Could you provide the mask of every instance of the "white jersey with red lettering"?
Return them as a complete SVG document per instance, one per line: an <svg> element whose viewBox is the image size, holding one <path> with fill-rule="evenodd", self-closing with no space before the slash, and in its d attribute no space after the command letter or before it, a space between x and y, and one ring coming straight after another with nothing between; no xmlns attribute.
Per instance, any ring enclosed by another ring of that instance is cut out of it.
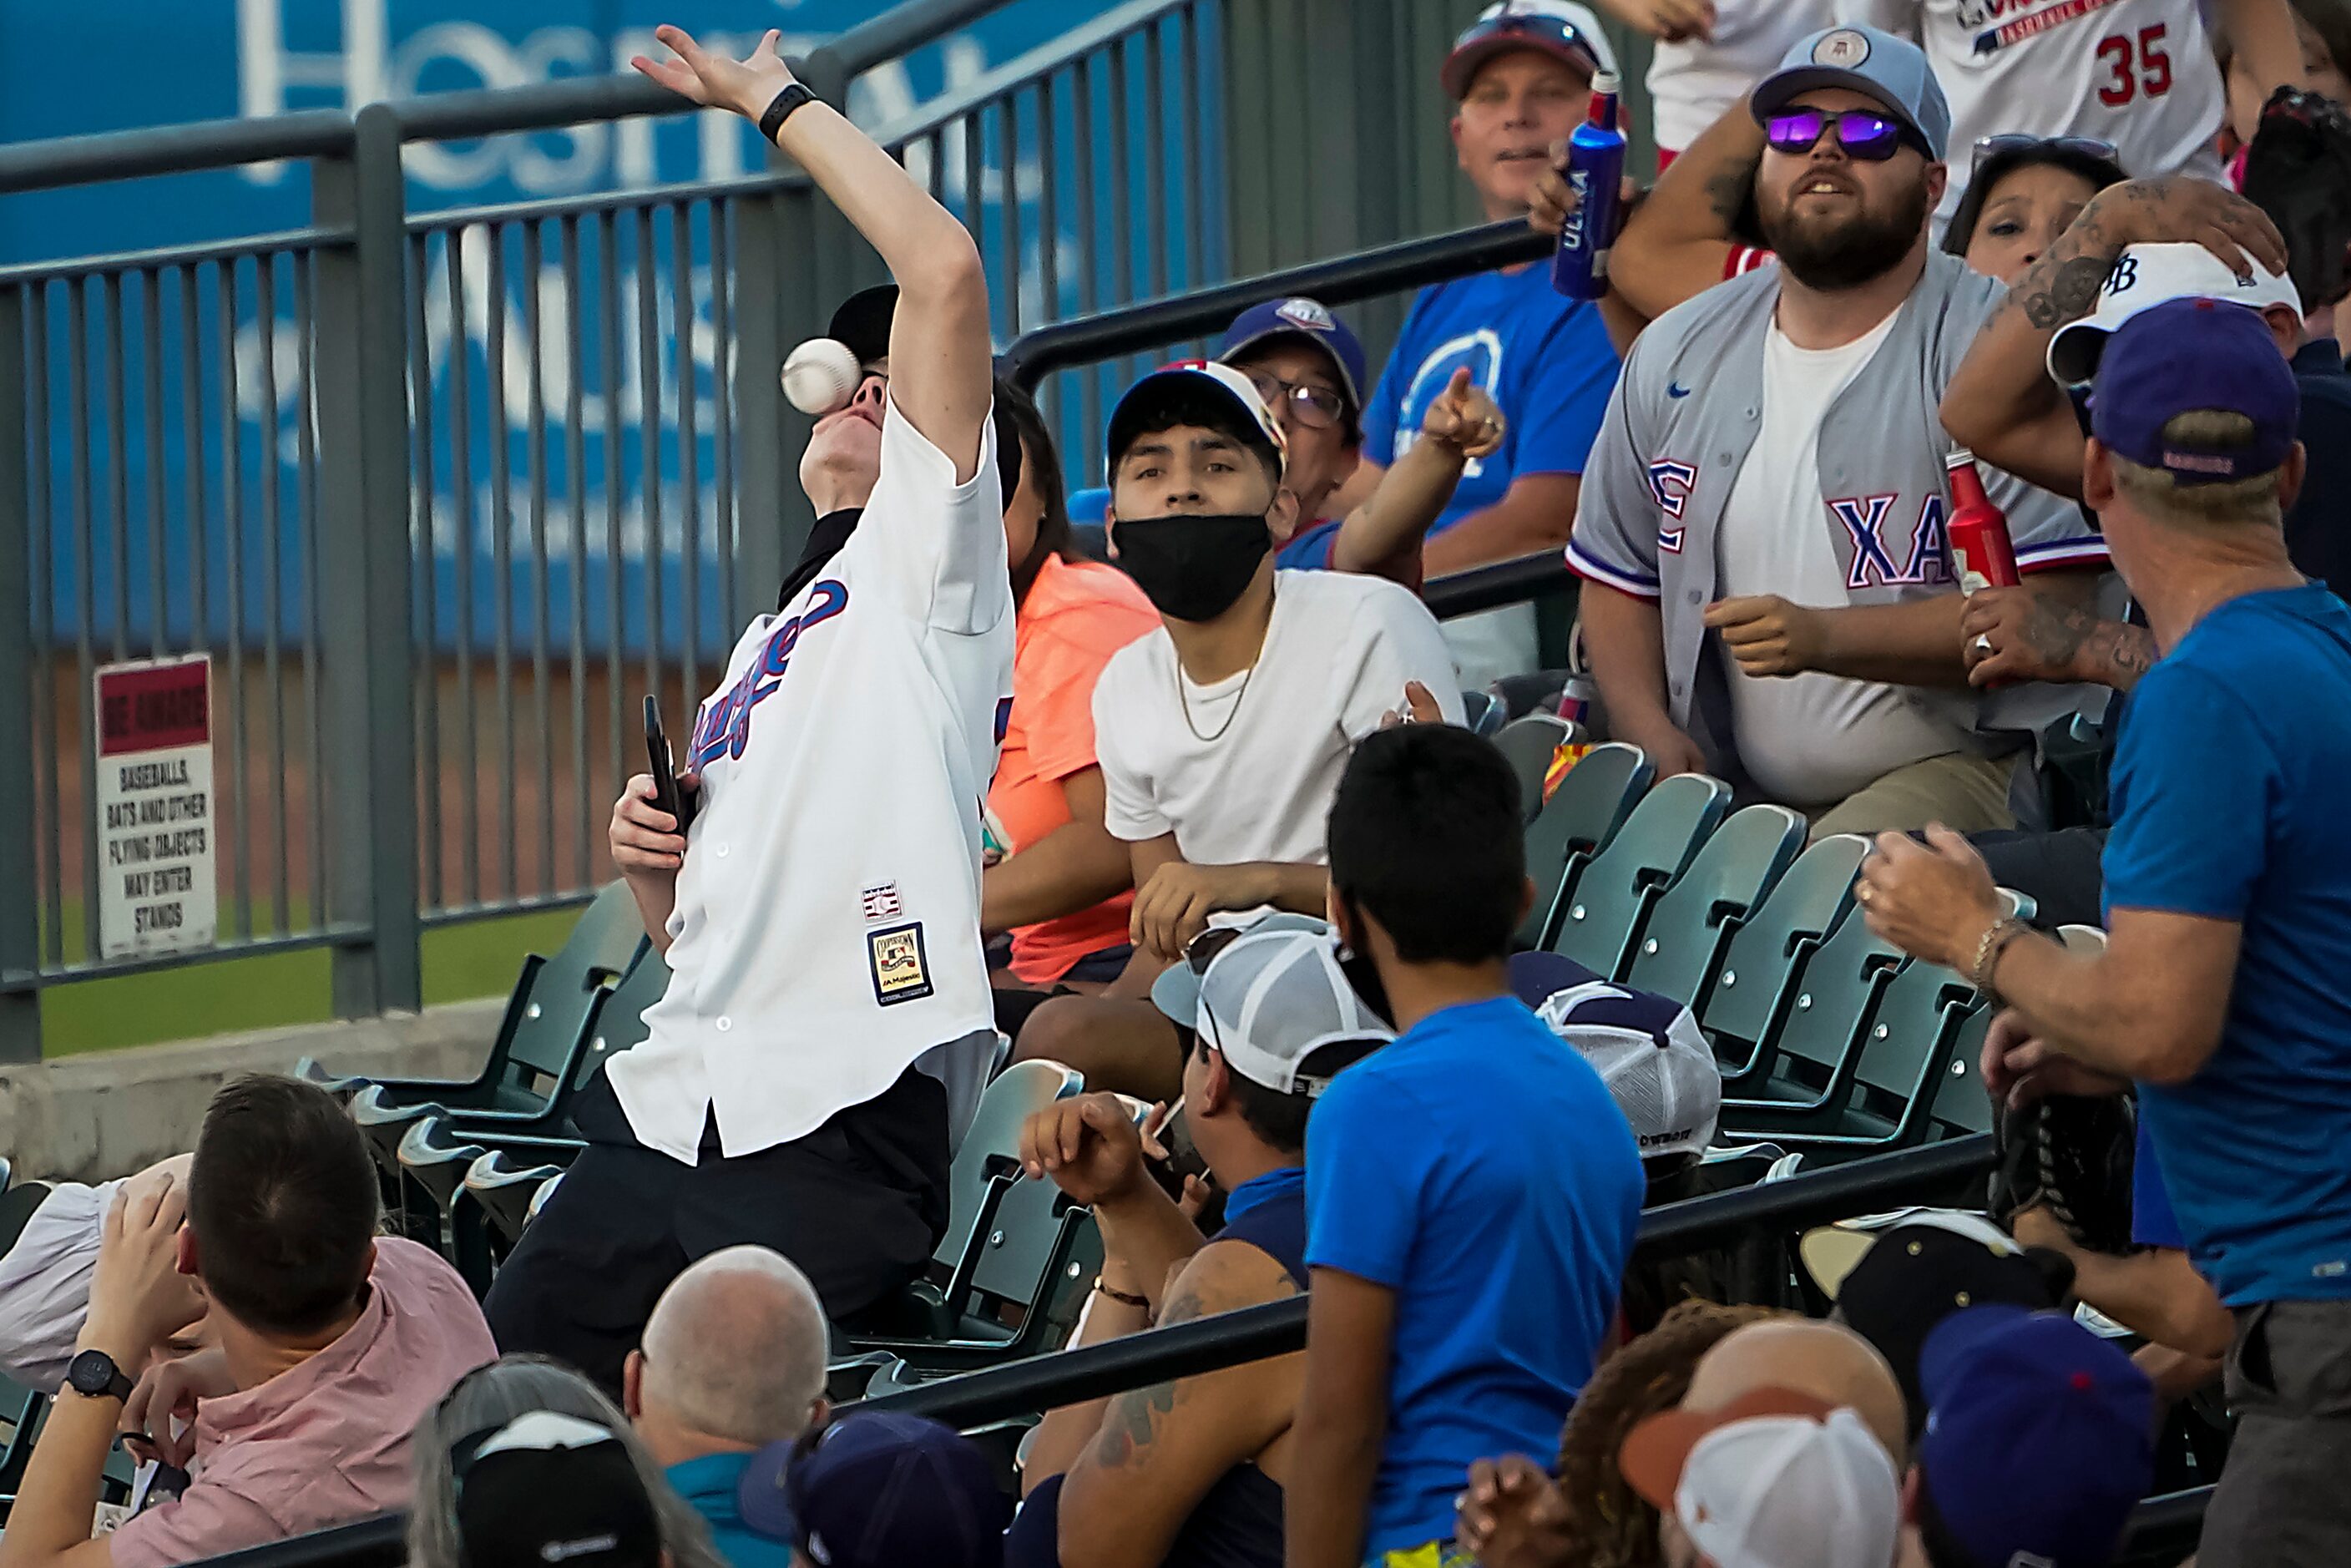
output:
<svg viewBox="0 0 2351 1568"><path fill-rule="evenodd" d="M983 805L1009 710L1015 629L992 421L983 421L978 471L958 485L953 462L890 405L883 417L879 480L849 541L778 615L757 617L735 646L717 690L701 705L684 763L701 771L701 798L676 887L667 993L645 1014L649 1038L610 1060L605 1071L640 1142L692 1164L709 1113L726 1156L746 1155L808 1134L839 1111L878 1096L933 1048L992 1033L992 1004L977 925Z"/></svg>
<svg viewBox="0 0 2351 1568"><path fill-rule="evenodd" d="M1873 25L1920 43L1951 107L1950 183L1937 213L1937 234L1956 208L1969 178L1973 143L1985 136L2012 132L2048 137L2082 137L2111 142L2126 172L2134 178L2189 172L2219 180L2224 171L2214 143L2225 113L2225 89L2198 0L1836 0L1837 20Z"/></svg>
<svg viewBox="0 0 2351 1568"><path fill-rule="evenodd" d="M1711 37L1656 44L1646 78L1652 102L1654 138L1658 148L1676 154L1687 148L1734 102L1742 101L1758 81L1776 68L1791 45L1831 22L1832 0L1718 0Z"/></svg>

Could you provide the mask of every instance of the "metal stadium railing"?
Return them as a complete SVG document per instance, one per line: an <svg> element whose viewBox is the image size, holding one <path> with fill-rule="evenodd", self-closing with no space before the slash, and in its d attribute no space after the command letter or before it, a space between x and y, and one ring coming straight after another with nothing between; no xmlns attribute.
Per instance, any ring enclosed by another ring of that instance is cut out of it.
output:
<svg viewBox="0 0 2351 1568"><path fill-rule="evenodd" d="M1038 1411L1299 1351L1305 1346L1307 1301L1301 1297L945 1379L850 1406L924 1415L967 1430ZM1995 1158L1989 1135L1977 1135L1799 1176L1773 1184L1695 1198L1645 1212L1636 1256L1671 1256L1723 1244L1763 1230L1785 1233L1833 1219L1917 1201L1937 1201L1991 1169ZM392 1568L402 1560L402 1516L389 1515L209 1560L203 1568ZM2210 1488L2150 1499L2140 1506L2116 1563L2130 1568L2175 1563L2194 1548Z"/></svg>
<svg viewBox="0 0 2351 1568"><path fill-rule="evenodd" d="M775 367L850 288L879 276L870 254L797 172L455 212L412 212L403 170L455 144L680 115L686 106L636 78L593 77L255 120L157 128L0 148L0 195L283 163L308 176L308 222L222 242L23 264L0 270L0 1062L38 1057L42 991L80 980L275 951L328 949L340 1016L418 1006L423 928L580 900L605 874L601 821L634 750L629 715L644 691L688 712L810 521L789 463L806 423L782 404ZM873 130L979 237L995 287L999 339L1163 295L1191 300L1230 276L1237 223L1280 224L1280 204L1254 166L1238 193L1228 144L1279 131L1289 110L1221 97L1229 71L1348 51L1346 115L1420 134L1431 106L1395 108L1405 68L1352 42L1376 12L1425 29L1437 0L1300 6L1249 0L1131 0ZM219 921L211 945L175 950L103 942L101 881L114 871L98 800L94 674L102 665L209 654ZM1006 0L905 0L810 54L799 68L826 97ZM1122 367L1112 359L1051 390L1067 434L1088 438ZM1329 234L1366 171L1325 158L1313 223L1248 246L1294 254L1299 235ZM1440 274L1399 270L1390 290Z"/></svg>

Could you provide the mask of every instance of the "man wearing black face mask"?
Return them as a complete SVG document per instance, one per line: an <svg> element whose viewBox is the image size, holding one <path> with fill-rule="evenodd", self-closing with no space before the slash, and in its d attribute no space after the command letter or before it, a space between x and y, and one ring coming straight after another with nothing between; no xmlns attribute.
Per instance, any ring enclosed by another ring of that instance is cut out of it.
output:
<svg viewBox="0 0 2351 1568"><path fill-rule="evenodd" d="M1015 632L1003 513L1019 449L996 433L986 281L971 236L879 148L794 79L771 33L741 62L707 53L679 28L656 33L677 58L635 67L698 104L743 113L813 178L882 256L900 290L861 298L838 326L868 371L850 404L820 420L799 466L802 484L823 520L776 605L745 630L681 742L678 770L698 783L698 811L684 824L653 802L651 779L640 774L615 805L607 841L673 977L638 1047L616 1055L574 1111L588 1146L499 1275L486 1307L501 1349L555 1354L612 1389L656 1298L688 1262L737 1242L768 1245L802 1268L831 1317L855 1322L890 1305L926 1262L946 1226L948 1155L994 1057L992 1004L978 934L981 808L1008 713Z"/></svg>
<svg viewBox="0 0 2351 1568"><path fill-rule="evenodd" d="M1063 1061L1085 1072L1090 1085L1159 1099L1179 1092L1182 1055L1177 1030L1142 997L1148 984L1207 925L1271 906L1319 915L1325 898L1324 816L1351 747L1405 705L1407 684L1425 686L1446 719L1459 721L1459 695L1450 656L1434 619L1412 593L1385 580L1327 572L1276 571L1271 548L1289 529L1297 502L1283 486L1283 435L1247 376L1224 364L1186 361L1143 378L1120 402L1110 419L1110 550L1162 613L1163 629L1125 647L1106 665L1094 695L1097 752L1106 788L1105 826L1131 846L1136 892L1131 930L1138 956L1107 998L1058 998L1037 1009L1020 1033L1015 1054Z"/></svg>

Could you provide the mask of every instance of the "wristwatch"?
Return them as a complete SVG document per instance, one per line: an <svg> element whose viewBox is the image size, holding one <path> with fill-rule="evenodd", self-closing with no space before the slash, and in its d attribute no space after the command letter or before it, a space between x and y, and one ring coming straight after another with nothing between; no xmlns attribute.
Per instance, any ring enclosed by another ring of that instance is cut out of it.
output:
<svg viewBox="0 0 2351 1568"><path fill-rule="evenodd" d="M135 1385L121 1370L112 1357L103 1351L93 1349L78 1353L69 1364L65 1386L72 1392L91 1397L110 1397L128 1401Z"/></svg>
<svg viewBox="0 0 2351 1568"><path fill-rule="evenodd" d="M769 142L774 142L784 122L794 111L810 102L818 101L816 94L801 83L792 82L780 90L759 118L758 126L763 138Z"/></svg>

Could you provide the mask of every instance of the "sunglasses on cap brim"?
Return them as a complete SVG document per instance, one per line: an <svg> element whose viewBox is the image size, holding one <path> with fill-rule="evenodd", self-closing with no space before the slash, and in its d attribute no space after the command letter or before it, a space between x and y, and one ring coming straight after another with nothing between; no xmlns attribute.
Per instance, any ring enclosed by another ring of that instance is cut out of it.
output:
<svg viewBox="0 0 2351 1568"><path fill-rule="evenodd" d="M1979 138L1972 145L1970 174L1990 159L2032 153L2057 154L2119 165L2116 145L2105 140L2084 137L2041 137L2024 133L2003 133Z"/></svg>
<svg viewBox="0 0 2351 1568"><path fill-rule="evenodd" d="M1592 73L1603 68L1598 49L1578 26L1563 18L1541 13L1507 13L1473 25L1457 38L1450 52L1454 55L1495 41L1523 41L1531 44L1562 47L1573 51Z"/></svg>
<svg viewBox="0 0 2351 1568"><path fill-rule="evenodd" d="M1860 162L1889 160L1906 143L1931 157L1915 133L1900 120L1889 114L1866 110L1829 110L1800 107L1771 114L1763 120L1767 144L1778 152L1799 156L1811 153L1823 134L1833 130L1844 154Z"/></svg>

